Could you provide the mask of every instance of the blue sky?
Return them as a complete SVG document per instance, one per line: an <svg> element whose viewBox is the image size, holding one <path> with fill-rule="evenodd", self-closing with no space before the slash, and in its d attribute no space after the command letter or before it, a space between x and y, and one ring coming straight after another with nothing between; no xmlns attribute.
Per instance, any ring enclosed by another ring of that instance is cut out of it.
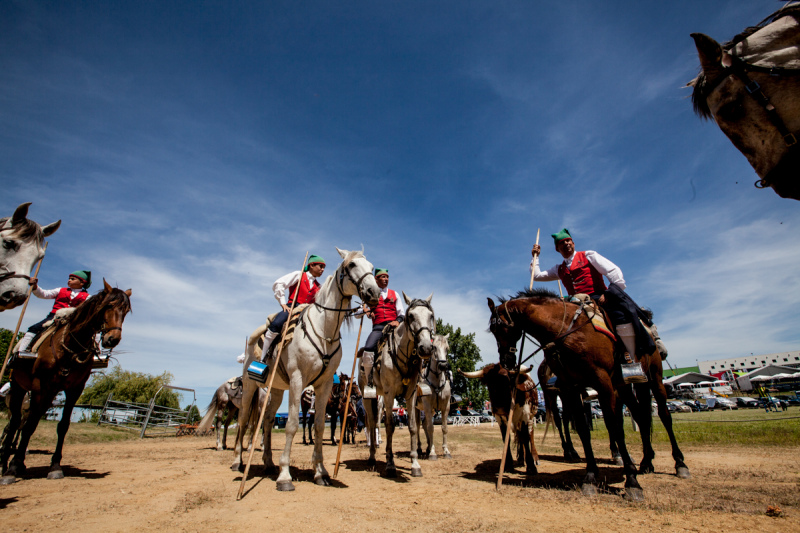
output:
<svg viewBox="0 0 800 533"><path fill-rule="evenodd" d="M486 296L506 295L527 285L531 245L541 227L544 266L559 261L548 234L567 225L580 249L595 249L619 265L637 303L652 308L675 367L701 360L799 349L797 318L800 204L754 188L755 172L716 126L694 116L685 84L699 71L690 33L700 31L723 42L779 7L773 0L638 2L274 2L232 6L222 2L3 2L0 7L0 172L3 185L0 213L7 217L20 202L33 201L29 216L43 224L62 218L62 227L52 238L40 276L44 288L63 286L69 272L83 267L120 288L133 288L133 314L126 320L119 359L125 369L153 373L172 371L177 386L196 388L203 407L218 384L241 371L235 361L247 335L278 306L269 289L276 278L298 267L307 250L327 258L330 273L339 261L334 248L363 249L370 262L391 269L391 287L418 298L431 294L438 317L476 336L484 361L496 361L496 348L487 331ZM357 332L345 332L342 370L350 373ZM41 320L51 303L33 300L22 326ZM0 327L15 328L17 312L0 314Z"/></svg>

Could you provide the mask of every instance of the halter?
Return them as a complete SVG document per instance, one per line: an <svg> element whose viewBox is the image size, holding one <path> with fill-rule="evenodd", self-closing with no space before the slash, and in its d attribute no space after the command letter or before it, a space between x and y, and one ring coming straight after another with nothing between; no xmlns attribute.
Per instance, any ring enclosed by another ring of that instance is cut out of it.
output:
<svg viewBox="0 0 800 533"><path fill-rule="evenodd" d="M353 278L349 271L349 265L345 266L343 263L342 268L338 269L338 274L336 277L337 287L342 295L344 295L343 283L345 275L355 285L360 297L364 299L361 293L361 284L364 279L368 276L373 275L372 271L368 271L364 274L357 280Z"/></svg>
<svg viewBox="0 0 800 533"><path fill-rule="evenodd" d="M773 126L777 129L790 153L796 153L798 145L797 135L789 130L775 107L764 93L760 84L748 76L748 72L766 73L773 77L792 76L800 75L800 69L774 66L769 68L751 64L736 56L729 54L732 62L731 66L725 67L720 75L704 87L704 91L707 95L726 79L731 76L737 77L745 86L747 92L764 110ZM766 188L771 186L770 173L765 177L754 182L757 188Z"/></svg>
<svg viewBox="0 0 800 533"><path fill-rule="evenodd" d="M412 334L412 337L414 342L414 346L412 350L412 356L416 356L417 350L417 345L419 341L419 337L423 331L428 331L429 335L433 338L433 331L428 326L422 326L416 331L411 330L409 323L409 329ZM424 300L416 299L411 302L405 316L409 316L412 310L416 307L424 307L430 310L433 315L434 311L430 303Z"/></svg>

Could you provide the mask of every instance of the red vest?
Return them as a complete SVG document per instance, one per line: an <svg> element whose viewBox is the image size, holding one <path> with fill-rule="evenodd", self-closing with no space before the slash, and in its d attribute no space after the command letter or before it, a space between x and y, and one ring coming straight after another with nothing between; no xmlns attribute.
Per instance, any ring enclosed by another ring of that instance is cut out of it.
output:
<svg viewBox="0 0 800 533"><path fill-rule="evenodd" d="M302 271L300 281L300 286L296 302L297 305L314 303L316 294L320 289L320 285L315 279L313 287L311 284L306 273ZM286 294L289 306L291 306L292 299L294 298L294 293L297 287L297 283L288 288Z"/></svg>
<svg viewBox="0 0 800 533"><path fill-rule="evenodd" d="M589 295L602 292L607 289L602 276L586 257L585 252L576 252L570 269L563 262L558 268L558 274L569 295L580 294L580 293Z"/></svg>
<svg viewBox="0 0 800 533"><path fill-rule="evenodd" d="M60 289L56 297L51 313L55 313L59 309L78 306L81 303L86 300L89 294L87 291L81 291L73 298L71 298L72 289L65 287Z"/></svg>
<svg viewBox="0 0 800 533"><path fill-rule="evenodd" d="M397 300L397 295L395 291L388 289L387 298L380 297L379 302L376 307L372 310L374 313L373 324L379 324L396 320L398 315L397 314L396 304Z"/></svg>

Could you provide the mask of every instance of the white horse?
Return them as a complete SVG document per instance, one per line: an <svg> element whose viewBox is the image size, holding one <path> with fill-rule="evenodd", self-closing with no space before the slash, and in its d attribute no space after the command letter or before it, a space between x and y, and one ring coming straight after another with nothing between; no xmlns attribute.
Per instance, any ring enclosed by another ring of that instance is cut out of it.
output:
<svg viewBox="0 0 800 533"><path fill-rule="evenodd" d="M204 416L197 428L198 434L203 434L215 423L217 450L222 451L227 449L227 433L230 422L238 413L241 408L241 386L235 386L236 377L229 379L220 386L215 392ZM255 432L255 427L260 410L251 410L256 414L251 419L249 425L251 432ZM266 392L259 388L258 407L260 409L266 399ZM227 416L223 421L223 413L227 409ZM222 424L224 428L224 433L219 432Z"/></svg>
<svg viewBox="0 0 800 533"><path fill-rule="evenodd" d="M376 306L381 293L373 274L373 266L360 251L346 251L337 249L343 260L333 275L329 276L316 295L315 302L304 309L291 341L276 358L277 368L265 416L263 461L267 471L274 471L271 447L271 427L285 390L289 391L289 415L286 427L286 443L280 458L280 473L277 479L277 490L294 491L289 467L292 443L299 424L300 401L303 390L311 384L315 389L317 407L326 405L332 389L334 375L341 361L342 351L340 330L342 323L349 311L351 298L357 295L370 306ZM237 458L230 469L243 471L242 456L242 428L250 417L251 399L257 388L266 386L251 379L245 369L260 355L258 343L264 330L263 325L253 333L248 342L244 366L242 407L239 414L240 428L237 434L235 453ZM314 421L316 437L312 457L315 484L330 486L329 475L324 466L322 449L325 416L317 416Z"/></svg>
<svg viewBox="0 0 800 533"><path fill-rule="evenodd" d="M43 227L31 220L27 219L28 208L32 203L23 203L17 207L14 213L11 217L0 218L0 235L2 242L0 249L0 312L11 309L23 303L27 297L29 275L34 266L44 255L43 240L56 232L60 225L60 220Z"/></svg>
<svg viewBox="0 0 800 533"><path fill-rule="evenodd" d="M435 316L431 304L432 294L425 300L411 300L403 293L408 308L404 321L390 335L377 357L373 370L373 381L378 392L382 394L386 411L386 465L384 473L386 477L396 477L397 473L392 448L394 425L391 408L396 397L402 395L406 401L411 441L412 477L422 477L422 472L417 457L419 430L416 417L417 384L421 368L421 359L430 359L434 351L432 336L435 329ZM367 414L367 425L369 435L378 426L380 413L375 407L375 400L364 401ZM375 456L376 450L375 439L370 439L370 455L367 466L374 468L376 464ZM363 390L367 379L362 369L359 373L359 385Z"/></svg>
<svg viewBox="0 0 800 533"><path fill-rule="evenodd" d="M433 335L434 354L424 367L420 381L431 388L431 394L417 398L417 425L420 425L420 411L424 411L425 415L424 428L426 434L427 446L424 456L421 449L421 439L418 440L417 451L418 455L433 461L438 459L433 442L434 427L432 422L436 411L442 411L442 451L446 459L452 459L447 443L448 426L447 421L451 396L451 385L450 366L448 360L449 343L447 336L439 335Z"/></svg>

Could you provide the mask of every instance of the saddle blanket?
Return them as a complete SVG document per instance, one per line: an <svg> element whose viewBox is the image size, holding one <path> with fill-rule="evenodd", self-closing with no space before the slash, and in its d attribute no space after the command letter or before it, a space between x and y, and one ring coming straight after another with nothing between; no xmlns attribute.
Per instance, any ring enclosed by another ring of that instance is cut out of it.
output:
<svg viewBox="0 0 800 533"><path fill-rule="evenodd" d="M600 312L596 304L589 295L583 294L575 294L570 300L574 303L584 303L584 311L590 319L595 330L608 336L612 341L616 342L616 338L606 321L604 313Z"/></svg>

